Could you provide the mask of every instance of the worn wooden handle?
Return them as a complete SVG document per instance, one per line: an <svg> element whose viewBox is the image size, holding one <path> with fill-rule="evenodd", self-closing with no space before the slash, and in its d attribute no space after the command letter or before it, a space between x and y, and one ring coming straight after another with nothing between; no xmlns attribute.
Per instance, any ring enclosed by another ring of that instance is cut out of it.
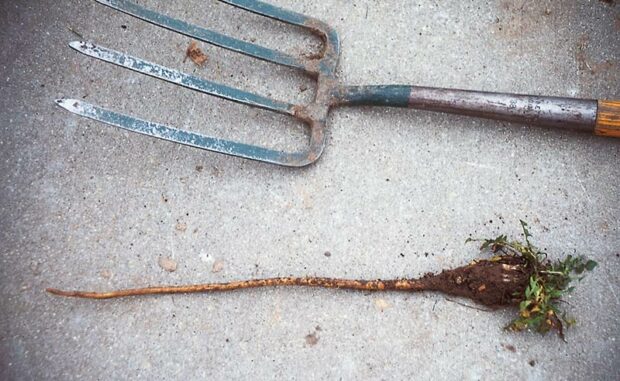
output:
<svg viewBox="0 0 620 381"><path fill-rule="evenodd" d="M605 136L620 138L620 101L599 100L595 130L595 134Z"/></svg>

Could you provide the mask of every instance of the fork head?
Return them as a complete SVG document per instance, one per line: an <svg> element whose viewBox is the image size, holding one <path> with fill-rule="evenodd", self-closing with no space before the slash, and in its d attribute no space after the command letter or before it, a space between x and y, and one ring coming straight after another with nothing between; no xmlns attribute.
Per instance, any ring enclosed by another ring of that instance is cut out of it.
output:
<svg viewBox="0 0 620 381"><path fill-rule="evenodd" d="M322 50L315 54L297 58L298 68L317 79L317 86L315 98L309 105L294 105L293 110L293 116L310 126L310 139L308 148L302 155L295 158L295 162L278 163L289 166L304 166L315 162L322 154L325 144L325 135L326 121L332 101L333 90L338 84L335 73L340 53L340 44L337 32L323 21L298 13L255 0L220 0L221 2L267 17L286 23L307 29L312 33L320 38L322 42ZM277 63L279 62L267 59L267 61Z"/></svg>
<svg viewBox="0 0 620 381"><path fill-rule="evenodd" d="M325 144L325 131L326 121L332 101L333 89L337 87L335 73L340 52L339 38L335 30L320 20L259 1L253 0L218 0L231 6L285 23L306 29L321 39L322 47L320 53L298 57L241 40L170 17L155 12L128 0L95 0L100 3L148 22L204 42L269 62L294 68L306 73L317 80L316 98L308 104L300 105L285 103L208 81L91 44L76 42L70 44L73 48L83 53L133 70L187 87L191 89L237 102L292 116L308 125L310 130L309 143L306 149L298 152L283 152L227 140L218 140L218 144L209 144L209 137L203 136L204 144L196 142L196 135L192 136L192 145L204 149L285 166L301 167L315 162L322 154ZM59 100L58 104L72 112L113 125L149 135L148 128L140 130L131 126L144 122L79 102L79 108L74 100ZM156 136L160 138L184 144L189 143L174 137L188 132L158 125L160 129L168 128L166 137ZM104 114L118 123L113 123L99 116ZM119 122L124 120L130 127L126 126Z"/></svg>

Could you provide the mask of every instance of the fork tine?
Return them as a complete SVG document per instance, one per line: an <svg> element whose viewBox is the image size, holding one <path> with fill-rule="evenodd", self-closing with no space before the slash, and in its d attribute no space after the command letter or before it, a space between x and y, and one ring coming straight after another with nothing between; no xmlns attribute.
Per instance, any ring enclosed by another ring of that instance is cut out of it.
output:
<svg viewBox="0 0 620 381"><path fill-rule="evenodd" d="M207 29L167 16L158 13L143 7L131 1L125 0L95 0L98 2L133 16L151 23L196 39L205 42L233 51L247 55L270 62L307 71L309 71L304 63L299 59L285 53L263 47L259 45L247 42Z"/></svg>
<svg viewBox="0 0 620 381"><path fill-rule="evenodd" d="M287 115L294 116L294 105L265 97L186 74L176 70L172 69L134 57L109 49L89 43L78 41L73 41L69 45L74 49L89 56L127 68L159 79L186 87L190 89L247 105L261 108Z"/></svg>
<svg viewBox="0 0 620 381"><path fill-rule="evenodd" d="M133 132L165 140L211 151L244 158L276 164L290 166L304 166L317 159L313 157L309 159L307 153L290 153L242 143L216 138L147 121L112 111L76 99L60 99L55 102L61 107L75 114Z"/></svg>
<svg viewBox="0 0 620 381"><path fill-rule="evenodd" d="M274 6L270 4L255 0L217 0L219 1L254 13L280 21L291 24L305 27L310 19L308 16L278 7Z"/></svg>
<svg viewBox="0 0 620 381"><path fill-rule="evenodd" d="M335 70L340 54L340 42L337 32L327 24L317 19L298 13L256 0L217 0L219 1L244 10L279 21L309 29L316 35L323 40L322 51L307 57L310 58L305 67L305 69L308 73L331 76Z"/></svg>

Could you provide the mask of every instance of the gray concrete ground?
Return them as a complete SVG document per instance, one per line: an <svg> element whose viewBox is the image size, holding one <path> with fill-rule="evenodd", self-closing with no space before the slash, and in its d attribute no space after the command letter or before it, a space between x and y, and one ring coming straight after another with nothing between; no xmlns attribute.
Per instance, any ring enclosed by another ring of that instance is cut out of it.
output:
<svg viewBox="0 0 620 381"><path fill-rule="evenodd" d="M328 146L318 164L305 169L287 169L213 154L125 132L69 114L52 103L56 97L74 97L174 126L283 147L297 146L304 140L301 127L283 118L197 94L82 56L66 46L79 33L86 39L203 76L282 99L308 100L313 92L299 90L310 82L298 73L203 45L210 59L202 69L183 58L189 39L138 21L87 0L39 1L0 3L0 225L0 379L269 379L278 376L287 379L617 379L620 362L618 337L620 250L620 142L588 135L416 111L370 108L336 110L330 115ZM373 1L305 1L279 0L277 4L327 20L342 36L343 52L338 76L350 84L416 84L578 97L619 99L620 7L600 1ZM475 245L464 245L467 236L519 235L518 219L530 221L536 242L554 257L568 253L590 254L601 266L570 296L568 309L580 322L567 333L568 344L553 336L508 333L502 330L515 311L485 312L463 306L436 294L370 294L311 289L265 289L214 295L171 296L95 302L54 298L42 291L48 286L102 290L165 283L177 284L287 275L315 275L360 278L410 277L466 263L478 255ZM140 1L159 10L248 39L296 53L317 43L301 32L209 2L195 0L171 2ZM175 272L165 272L157 262L165 256L179 264Z"/></svg>

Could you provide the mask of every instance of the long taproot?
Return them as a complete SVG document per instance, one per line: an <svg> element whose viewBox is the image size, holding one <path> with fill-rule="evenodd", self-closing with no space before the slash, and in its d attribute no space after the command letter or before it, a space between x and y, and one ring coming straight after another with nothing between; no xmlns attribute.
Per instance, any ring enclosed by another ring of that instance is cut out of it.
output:
<svg viewBox="0 0 620 381"><path fill-rule="evenodd" d="M374 291L390 291L394 290L407 291L422 291L425 287L425 281L417 279L375 280L354 280L318 277L282 277L273 278L249 280L221 283L212 283L177 286L162 286L119 290L107 292L79 291L68 291L51 288L45 289L49 293L60 296L93 299L107 299L145 295L178 294L231 291L242 289L265 287L286 286L299 286L357 290Z"/></svg>

